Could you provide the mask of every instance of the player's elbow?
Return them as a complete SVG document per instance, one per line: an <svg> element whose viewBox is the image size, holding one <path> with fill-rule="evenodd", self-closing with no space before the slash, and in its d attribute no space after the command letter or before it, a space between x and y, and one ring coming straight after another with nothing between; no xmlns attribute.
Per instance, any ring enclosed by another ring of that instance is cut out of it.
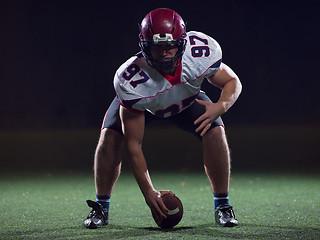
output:
<svg viewBox="0 0 320 240"><path fill-rule="evenodd" d="M237 76L234 81L235 81L235 91L239 97L240 93L241 95L242 89L242 84L238 76Z"/></svg>

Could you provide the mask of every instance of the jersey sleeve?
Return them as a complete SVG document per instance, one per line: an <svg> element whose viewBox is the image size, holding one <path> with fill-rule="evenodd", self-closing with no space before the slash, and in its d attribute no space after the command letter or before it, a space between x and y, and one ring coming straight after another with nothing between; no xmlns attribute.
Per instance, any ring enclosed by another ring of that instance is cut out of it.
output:
<svg viewBox="0 0 320 240"><path fill-rule="evenodd" d="M192 71L197 71L199 68L199 73L204 77L210 76L217 72L221 64L222 60L222 51L220 46L216 40L209 36L203 33L195 31L190 31L192 32L188 32L188 39L189 43L187 47L186 51L190 53L189 57L190 61L194 67Z"/></svg>
<svg viewBox="0 0 320 240"><path fill-rule="evenodd" d="M124 107L134 112L142 112L146 110L146 99L138 93L135 90L134 92L132 87L129 83L129 81L127 81L122 77L124 70L129 66L127 65L131 64L126 62L119 68L115 74L114 79L114 87L120 104Z"/></svg>
<svg viewBox="0 0 320 240"><path fill-rule="evenodd" d="M208 77L216 73L220 67L220 66L222 62L222 50L218 42L209 36L208 37L210 51L212 55L210 66L203 76Z"/></svg>

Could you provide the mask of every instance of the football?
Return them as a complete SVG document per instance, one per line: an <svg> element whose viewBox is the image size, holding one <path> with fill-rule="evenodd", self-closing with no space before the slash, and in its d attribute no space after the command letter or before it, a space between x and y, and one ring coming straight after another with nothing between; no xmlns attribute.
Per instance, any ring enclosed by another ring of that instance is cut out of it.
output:
<svg viewBox="0 0 320 240"><path fill-rule="evenodd" d="M182 218L183 214L183 207L182 203L178 197L174 195L170 194L166 194L162 196L162 199L164 203L169 210L170 211L166 214L167 218L162 220L162 222L156 222L158 226L164 229L172 228L180 222Z"/></svg>

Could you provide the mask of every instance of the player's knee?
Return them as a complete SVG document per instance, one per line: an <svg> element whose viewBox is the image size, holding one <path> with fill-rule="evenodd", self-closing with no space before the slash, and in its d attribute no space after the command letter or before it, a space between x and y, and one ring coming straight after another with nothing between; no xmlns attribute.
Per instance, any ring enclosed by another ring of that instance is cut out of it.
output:
<svg viewBox="0 0 320 240"><path fill-rule="evenodd" d="M105 128L101 130L99 141L96 150L96 157L101 158L109 156L108 158L112 158L116 159L120 158L117 156L121 155L121 151L123 139L123 135L114 130Z"/></svg>
<svg viewBox="0 0 320 240"><path fill-rule="evenodd" d="M121 134L116 131L112 129L111 129L106 128L102 129L100 134L99 143L98 145L102 147L105 147L106 145L111 146L116 148L120 146L121 146L122 141L123 137L122 134Z"/></svg>
<svg viewBox="0 0 320 240"><path fill-rule="evenodd" d="M228 148L228 145L226 136L224 128L222 126L218 126L211 129L205 134L203 138L203 142L205 145L206 146L224 146L224 148Z"/></svg>

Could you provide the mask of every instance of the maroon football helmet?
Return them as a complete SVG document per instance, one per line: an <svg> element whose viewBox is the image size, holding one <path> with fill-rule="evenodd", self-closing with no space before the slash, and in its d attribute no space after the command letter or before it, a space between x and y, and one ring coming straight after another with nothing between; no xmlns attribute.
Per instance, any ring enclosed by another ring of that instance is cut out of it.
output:
<svg viewBox="0 0 320 240"><path fill-rule="evenodd" d="M177 62L182 56L185 50L186 44L186 27L184 22L180 15L174 11L170 9L164 8L160 8L152 11L145 16L140 26L139 45L145 58L153 64L157 69L164 70L171 69L177 66ZM156 60L152 55L150 50L150 46L155 45L164 45L177 46L178 50L175 56L169 59L161 60Z"/></svg>

